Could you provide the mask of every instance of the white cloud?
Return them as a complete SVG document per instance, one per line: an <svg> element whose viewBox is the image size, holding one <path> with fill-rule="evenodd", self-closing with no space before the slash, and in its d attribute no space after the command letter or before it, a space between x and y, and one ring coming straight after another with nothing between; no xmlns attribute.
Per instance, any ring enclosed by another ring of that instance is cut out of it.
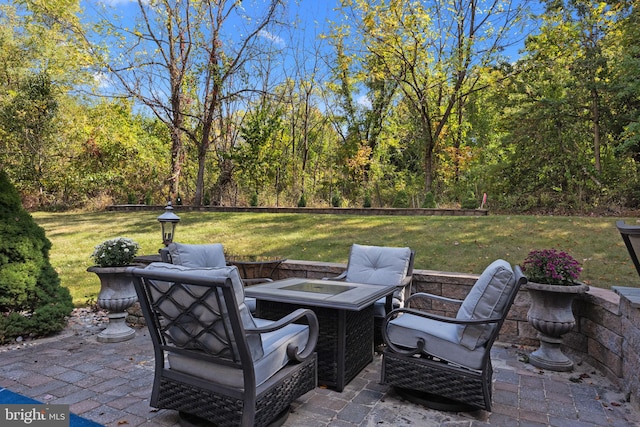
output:
<svg viewBox="0 0 640 427"><path fill-rule="evenodd" d="M259 36L271 41L280 46L284 46L285 44L284 39L276 35L264 30L260 30L258 34Z"/></svg>
<svg viewBox="0 0 640 427"><path fill-rule="evenodd" d="M98 88L102 88L101 89L109 87L113 84L112 83L108 76L104 73L100 72L96 73L95 73L93 77L94 81Z"/></svg>
<svg viewBox="0 0 640 427"><path fill-rule="evenodd" d="M366 108L370 109L372 108L372 104L369 98L365 95L361 95L356 99L356 103Z"/></svg>

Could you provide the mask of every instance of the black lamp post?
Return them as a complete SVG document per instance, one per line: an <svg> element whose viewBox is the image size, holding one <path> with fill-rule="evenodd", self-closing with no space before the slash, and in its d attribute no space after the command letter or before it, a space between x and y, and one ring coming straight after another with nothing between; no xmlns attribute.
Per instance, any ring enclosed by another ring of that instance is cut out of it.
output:
<svg viewBox="0 0 640 427"><path fill-rule="evenodd" d="M157 218L161 225L163 244L167 247L173 240L176 226L180 219L177 215L173 213L172 203L169 201L166 206L164 213Z"/></svg>

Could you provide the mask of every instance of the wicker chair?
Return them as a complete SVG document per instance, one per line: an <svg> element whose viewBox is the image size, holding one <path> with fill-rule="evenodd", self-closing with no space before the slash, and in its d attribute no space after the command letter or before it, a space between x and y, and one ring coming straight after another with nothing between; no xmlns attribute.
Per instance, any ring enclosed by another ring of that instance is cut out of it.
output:
<svg viewBox="0 0 640 427"><path fill-rule="evenodd" d="M341 275L333 277L325 277L324 279L379 285L396 285L398 289L394 292L391 309L404 307L406 294L410 296L415 252L407 247L403 248L393 247L369 246L353 244L351 248L347 268ZM377 345L382 343L381 327L387 313L386 298L382 298L374 303L374 316L375 324L374 341Z"/></svg>
<svg viewBox="0 0 640 427"><path fill-rule="evenodd" d="M220 426L264 426L287 418L290 403L317 386L317 362L315 350L318 334L317 318L311 310L299 309L277 321L269 321L252 317L244 302L244 289L236 266L195 269L164 263L152 263L146 268L131 268L132 273L136 276L135 287L154 347L155 363L155 375L150 405L157 408L178 410L184 418L199 422L208 421Z"/></svg>
<svg viewBox="0 0 640 427"><path fill-rule="evenodd" d="M640 253L640 226L633 226L625 224L624 221L617 221L616 225L620 233L635 267L640 276L640 263L638 256Z"/></svg>
<svg viewBox="0 0 640 427"><path fill-rule="evenodd" d="M520 287L526 280L518 266L513 269L506 261L497 260L487 267L463 301L417 292L406 301L412 307L420 300L454 303L460 306L455 318L438 315L412 308L402 308L394 310L387 316L382 331L387 346L383 354L381 382L393 386L408 399L438 410L465 410L480 409L491 410L492 367L490 353L493 344Z"/></svg>

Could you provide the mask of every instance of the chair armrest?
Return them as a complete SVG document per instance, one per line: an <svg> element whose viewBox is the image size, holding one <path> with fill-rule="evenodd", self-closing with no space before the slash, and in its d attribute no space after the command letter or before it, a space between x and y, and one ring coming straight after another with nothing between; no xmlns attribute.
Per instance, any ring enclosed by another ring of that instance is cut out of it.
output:
<svg viewBox="0 0 640 427"><path fill-rule="evenodd" d="M412 314L417 316L439 321L448 323L464 325L472 325L496 323L502 320L501 318L470 319L457 319L457 318L439 315L426 312L415 309L407 308L398 308L388 314L385 319L385 324L387 323L398 315L402 313Z"/></svg>
<svg viewBox="0 0 640 427"><path fill-rule="evenodd" d="M334 280L338 281L343 280L346 278L346 271L344 271L344 272L337 276L331 277L323 277L322 280Z"/></svg>
<svg viewBox="0 0 640 427"><path fill-rule="evenodd" d="M423 292L413 293L406 301L408 303L413 300L425 299L432 300L436 300L449 303L456 304L460 304L464 301L461 300L450 298Z"/></svg>
<svg viewBox="0 0 640 427"><path fill-rule="evenodd" d="M424 353L425 349L425 343L424 338L418 338L414 348L402 348L394 344L391 340L388 334L388 322L402 313L412 314L417 316L448 323L463 325L471 325L497 323L503 319L499 318L475 319L457 319L452 317L442 316L414 309L406 308L398 308L389 313L385 318L382 330L383 340L392 351L398 354L409 356Z"/></svg>
<svg viewBox="0 0 640 427"><path fill-rule="evenodd" d="M258 278L246 279L242 279L242 282L246 285L253 285L262 283L273 282L273 280L269 278L263 277L265 278Z"/></svg>
<svg viewBox="0 0 640 427"><path fill-rule="evenodd" d="M398 286L399 288L403 288L411 284L412 280L412 275L407 275L409 276L405 276L405 277Z"/></svg>
<svg viewBox="0 0 640 427"><path fill-rule="evenodd" d="M246 328L245 332L253 334L257 334L276 331L305 317L309 327L309 335L307 343L305 347L302 351L298 351L298 347L290 344L287 348L287 354L291 360L302 362L312 355L315 349L319 333L319 324L315 313L309 309L297 309L286 316L266 326L258 328Z"/></svg>

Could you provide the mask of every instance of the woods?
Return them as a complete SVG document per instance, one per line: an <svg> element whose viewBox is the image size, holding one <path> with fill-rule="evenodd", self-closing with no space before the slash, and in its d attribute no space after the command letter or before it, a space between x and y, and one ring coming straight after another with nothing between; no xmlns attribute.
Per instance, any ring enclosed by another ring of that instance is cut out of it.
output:
<svg viewBox="0 0 640 427"><path fill-rule="evenodd" d="M539 211L582 212L640 207L638 168L640 157L640 31L638 7L633 1L513 1L425 0L413 2L394 0L335 0L322 22L310 20L301 4L276 0L233 1L229 0L141 1L117 5L96 0L0 1L0 80L0 168L8 174L29 209L99 208L110 203L164 204L168 199L194 205L313 206L381 206L396 207L461 206L466 200L479 206L485 192L489 209L518 212Z"/></svg>

